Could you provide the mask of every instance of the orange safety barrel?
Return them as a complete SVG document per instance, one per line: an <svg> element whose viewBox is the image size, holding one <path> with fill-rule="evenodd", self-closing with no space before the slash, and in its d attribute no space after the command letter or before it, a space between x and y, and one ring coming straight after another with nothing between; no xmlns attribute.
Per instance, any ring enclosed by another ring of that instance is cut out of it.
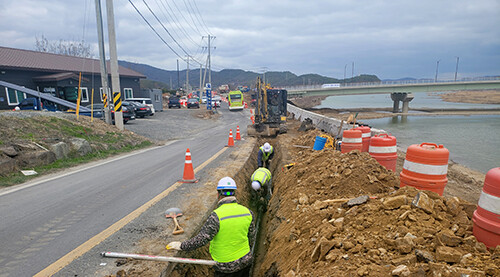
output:
<svg viewBox="0 0 500 277"><path fill-rule="evenodd" d="M449 151L441 145L439 145L432 143L423 143L419 145L415 144L408 147L402 171L400 174L400 187L411 186L421 190L426 190L433 191L441 195L442 195L447 182L447 171L448 167Z"/></svg>
<svg viewBox="0 0 500 277"><path fill-rule="evenodd" d="M346 153L350 152L354 150L358 150L361 151L362 149L362 132L359 130L352 129L348 130L344 130L342 140L341 147L341 153Z"/></svg>
<svg viewBox="0 0 500 277"><path fill-rule="evenodd" d="M397 142L396 137L390 135L383 133L385 134L376 135L371 138L369 148L369 154L380 164L389 170L396 171L397 155Z"/></svg>
<svg viewBox="0 0 500 277"><path fill-rule="evenodd" d="M371 128L367 126L358 126L360 127L356 127L355 130L360 130L362 133L362 152L368 152L369 150L371 134Z"/></svg>
<svg viewBox="0 0 500 277"><path fill-rule="evenodd" d="M476 210L473 214L473 234L477 240L485 244L489 248L494 248L498 245L500 245L500 167L496 167L488 171L485 178L483 189L478 202L478 206Z"/></svg>

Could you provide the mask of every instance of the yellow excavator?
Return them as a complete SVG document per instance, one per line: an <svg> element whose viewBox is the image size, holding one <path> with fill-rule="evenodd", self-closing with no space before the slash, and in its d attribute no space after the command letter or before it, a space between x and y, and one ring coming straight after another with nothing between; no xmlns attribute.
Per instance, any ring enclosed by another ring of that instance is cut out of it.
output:
<svg viewBox="0 0 500 277"><path fill-rule="evenodd" d="M262 137L273 137L280 133L284 133L288 130L286 129L287 107L287 91L283 89L273 88L263 83L260 77L258 76L256 86L255 120L255 123L247 126L247 132L249 136Z"/></svg>

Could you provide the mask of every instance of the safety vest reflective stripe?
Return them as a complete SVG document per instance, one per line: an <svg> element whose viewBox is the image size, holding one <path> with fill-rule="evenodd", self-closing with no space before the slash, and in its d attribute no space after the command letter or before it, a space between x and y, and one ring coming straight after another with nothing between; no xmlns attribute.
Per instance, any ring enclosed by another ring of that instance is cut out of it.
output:
<svg viewBox="0 0 500 277"><path fill-rule="evenodd" d="M371 137L371 133L362 133L362 138Z"/></svg>
<svg viewBox="0 0 500 277"><path fill-rule="evenodd" d="M233 215L220 218L221 221L224 220L232 218L242 217L245 216L251 216L251 214L250 213L246 213L246 214Z"/></svg>
<svg viewBox="0 0 500 277"><path fill-rule="evenodd" d="M434 165L422 164L413 162L406 160L404 162L403 168L409 171L422 174L431 175L443 175L447 174L448 164L444 165Z"/></svg>
<svg viewBox="0 0 500 277"><path fill-rule="evenodd" d="M397 147L395 146L388 146L384 147L374 146L369 146L369 152L372 153L393 153L397 152Z"/></svg>
<svg viewBox="0 0 500 277"><path fill-rule="evenodd" d="M498 215L500 215L500 197L494 196L482 191L482 192L479 199L478 204L481 208Z"/></svg>
<svg viewBox="0 0 500 277"><path fill-rule="evenodd" d="M268 170L261 168L259 168L253 173L251 177L251 181L259 181L263 186L266 182L267 184L268 179L270 179L270 173Z"/></svg>
<svg viewBox="0 0 500 277"><path fill-rule="evenodd" d="M345 136L342 140L343 143L362 143L362 138L345 138Z"/></svg>

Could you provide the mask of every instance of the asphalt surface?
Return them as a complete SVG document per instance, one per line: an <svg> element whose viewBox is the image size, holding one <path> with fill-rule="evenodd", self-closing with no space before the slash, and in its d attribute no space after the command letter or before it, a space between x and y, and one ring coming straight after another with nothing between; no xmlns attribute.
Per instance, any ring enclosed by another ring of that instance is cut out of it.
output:
<svg viewBox="0 0 500 277"><path fill-rule="evenodd" d="M242 133L246 132L246 126L249 122L247 111L231 112L223 105L219 110L219 120L198 118L192 115L199 112L195 110L166 110L146 119L138 119L124 126L137 133L167 143L163 145L94 163L48 178L39 179L0 191L0 276L33 276L147 202L182 178L186 148L191 149L195 169L222 149L227 144L229 128L235 129L238 124ZM57 276L67 276L69 271L83 272L89 261L81 260L77 266L70 265L59 272ZM231 154L229 150L200 172L197 177L206 178L224 155ZM94 273L88 272L77 276L90 276Z"/></svg>

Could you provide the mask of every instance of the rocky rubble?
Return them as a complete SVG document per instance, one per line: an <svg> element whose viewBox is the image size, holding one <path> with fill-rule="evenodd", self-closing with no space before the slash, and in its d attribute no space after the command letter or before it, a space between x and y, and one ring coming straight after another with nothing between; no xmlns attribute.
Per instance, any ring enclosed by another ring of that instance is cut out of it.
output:
<svg viewBox="0 0 500 277"><path fill-rule="evenodd" d="M433 192L416 190L412 187L399 188L399 177L381 166L366 153L353 152L346 154L330 149L316 151L309 149L289 147L289 158L296 163L292 168L279 172L275 178L273 199L269 211L266 233L267 251L258 272L258 276L451 276L500 276L500 246L489 250L472 235L472 214L477 206L457 197L442 197ZM291 142L298 145L312 146L319 131L311 131Z"/></svg>

